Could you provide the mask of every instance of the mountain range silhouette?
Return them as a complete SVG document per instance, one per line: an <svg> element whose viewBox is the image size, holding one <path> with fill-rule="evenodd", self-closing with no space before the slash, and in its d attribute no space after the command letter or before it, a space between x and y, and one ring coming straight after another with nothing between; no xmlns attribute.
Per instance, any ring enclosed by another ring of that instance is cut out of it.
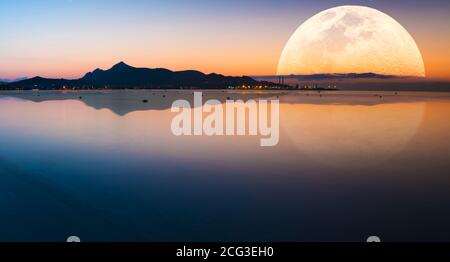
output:
<svg viewBox="0 0 450 262"><path fill-rule="evenodd" d="M188 89L192 88L205 89L222 89L234 86L251 85L249 86L261 85L269 87L273 87L277 86L288 87L289 86L279 83L280 76L226 76L214 73L206 74L196 70L174 71L163 68L139 68L131 66L123 62L119 62L106 71L98 68L91 72L86 73L82 78L76 79L56 79L39 77L39 76L28 79L19 79L15 81L5 81L0 79L0 90L9 90L22 89L29 90L33 89L50 90L56 90L65 88L70 89L74 88L81 89L179 89ZM443 89L448 90L448 81L424 81L426 79L377 74L368 72L370 73L325 74L299 75L291 75L283 77L287 84L289 79L291 85L306 83L320 83L323 81L331 81L342 84L338 88L343 88L347 87L357 90L365 87L370 89L379 90L381 88L405 90L409 88L414 90L424 88L429 91L434 88L438 91ZM366 85L361 87L359 81L370 81ZM383 80L383 82L374 82L370 83L373 80ZM352 85L359 85L353 88ZM392 83L385 82L390 80Z"/></svg>
<svg viewBox="0 0 450 262"><path fill-rule="evenodd" d="M119 62L111 68L107 70L97 69L84 75L82 78L73 80L63 79L53 79L40 77L36 77L7 84L10 88L37 89L62 89L63 87L70 88L76 87L81 89L96 88L124 89L127 88L162 89L189 88L197 88L214 89L227 88L228 86L251 85L257 85L261 84L270 85L275 85L272 83L263 81L261 82L247 76L238 77L230 76L226 76L214 73L208 74L193 70L179 71L173 71L162 68L154 68L156 69L132 67L123 62Z"/></svg>

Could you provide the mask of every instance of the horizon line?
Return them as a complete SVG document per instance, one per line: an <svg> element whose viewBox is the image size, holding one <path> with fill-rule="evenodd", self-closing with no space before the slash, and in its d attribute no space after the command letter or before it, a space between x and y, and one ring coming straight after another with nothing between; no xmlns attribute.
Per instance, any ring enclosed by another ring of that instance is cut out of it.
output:
<svg viewBox="0 0 450 262"><path fill-rule="evenodd" d="M196 71L206 75L216 74L225 76L256 77L262 78L267 77L303 77L318 76L322 75L331 77L335 76L336 78L354 75L358 76L363 75L368 75L370 74L386 78L364 77L354 79L370 79L381 80L398 79L396 80L405 79L413 79L422 80L441 81L450 82L450 78L440 77L414 76L392 75L381 74L372 72L365 72L357 73L353 72L343 73L325 73L303 74L291 74L287 75L269 74L260 75L256 74L225 75L225 74L214 72L208 73L195 69L171 70L173 69L162 67L139 67L133 66L121 60L113 65L107 69L103 69L98 67L93 70L87 72L80 76L74 77L47 77L39 75L31 76L32 77L27 76L17 77L13 79L9 78L4 78L0 76L0 83L13 83L21 81L26 80L37 78L51 79L60 80L78 80L84 77L86 74L91 73L97 70L106 71L110 70L116 66L123 64L123 65L137 69L147 69L154 70L161 69L168 70L174 72ZM314 79L317 80L322 80L320 79Z"/></svg>

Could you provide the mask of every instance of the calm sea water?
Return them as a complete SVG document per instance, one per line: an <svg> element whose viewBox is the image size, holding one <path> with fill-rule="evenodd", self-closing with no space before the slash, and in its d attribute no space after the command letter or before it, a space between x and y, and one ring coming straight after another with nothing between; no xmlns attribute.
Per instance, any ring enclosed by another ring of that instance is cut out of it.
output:
<svg viewBox="0 0 450 262"><path fill-rule="evenodd" d="M316 92L232 92L212 91L204 92L204 99L213 98L280 99L280 142L276 147L259 147L259 137L247 136L213 137L177 137L171 134L170 125L175 114L170 112L171 103L178 98L192 98L192 91L118 91L66 92L0 92L0 241L64 241L69 235L77 235L84 241L364 241L369 235L377 235L384 241L450 241L450 93L404 92L322 92L321 96Z"/></svg>

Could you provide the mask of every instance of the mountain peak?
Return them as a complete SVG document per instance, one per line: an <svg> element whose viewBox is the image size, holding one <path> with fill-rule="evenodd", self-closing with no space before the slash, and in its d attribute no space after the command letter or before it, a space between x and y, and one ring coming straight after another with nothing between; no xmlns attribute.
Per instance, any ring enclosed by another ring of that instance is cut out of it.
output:
<svg viewBox="0 0 450 262"><path fill-rule="evenodd" d="M122 61L118 62L120 63L115 64L112 68L113 69L118 69L129 68L133 68L124 62Z"/></svg>

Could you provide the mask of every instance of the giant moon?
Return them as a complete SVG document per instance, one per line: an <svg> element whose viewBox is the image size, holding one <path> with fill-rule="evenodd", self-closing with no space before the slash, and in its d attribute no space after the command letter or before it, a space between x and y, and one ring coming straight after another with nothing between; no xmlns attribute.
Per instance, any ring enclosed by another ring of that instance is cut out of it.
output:
<svg viewBox="0 0 450 262"><path fill-rule="evenodd" d="M370 72L379 74L405 76L425 77L425 68L421 53L413 38L403 26L391 17L386 14L372 8L360 6L340 6L323 11L315 15L302 24L290 38L281 55L278 66L277 75L304 75L324 73L366 73Z"/></svg>

